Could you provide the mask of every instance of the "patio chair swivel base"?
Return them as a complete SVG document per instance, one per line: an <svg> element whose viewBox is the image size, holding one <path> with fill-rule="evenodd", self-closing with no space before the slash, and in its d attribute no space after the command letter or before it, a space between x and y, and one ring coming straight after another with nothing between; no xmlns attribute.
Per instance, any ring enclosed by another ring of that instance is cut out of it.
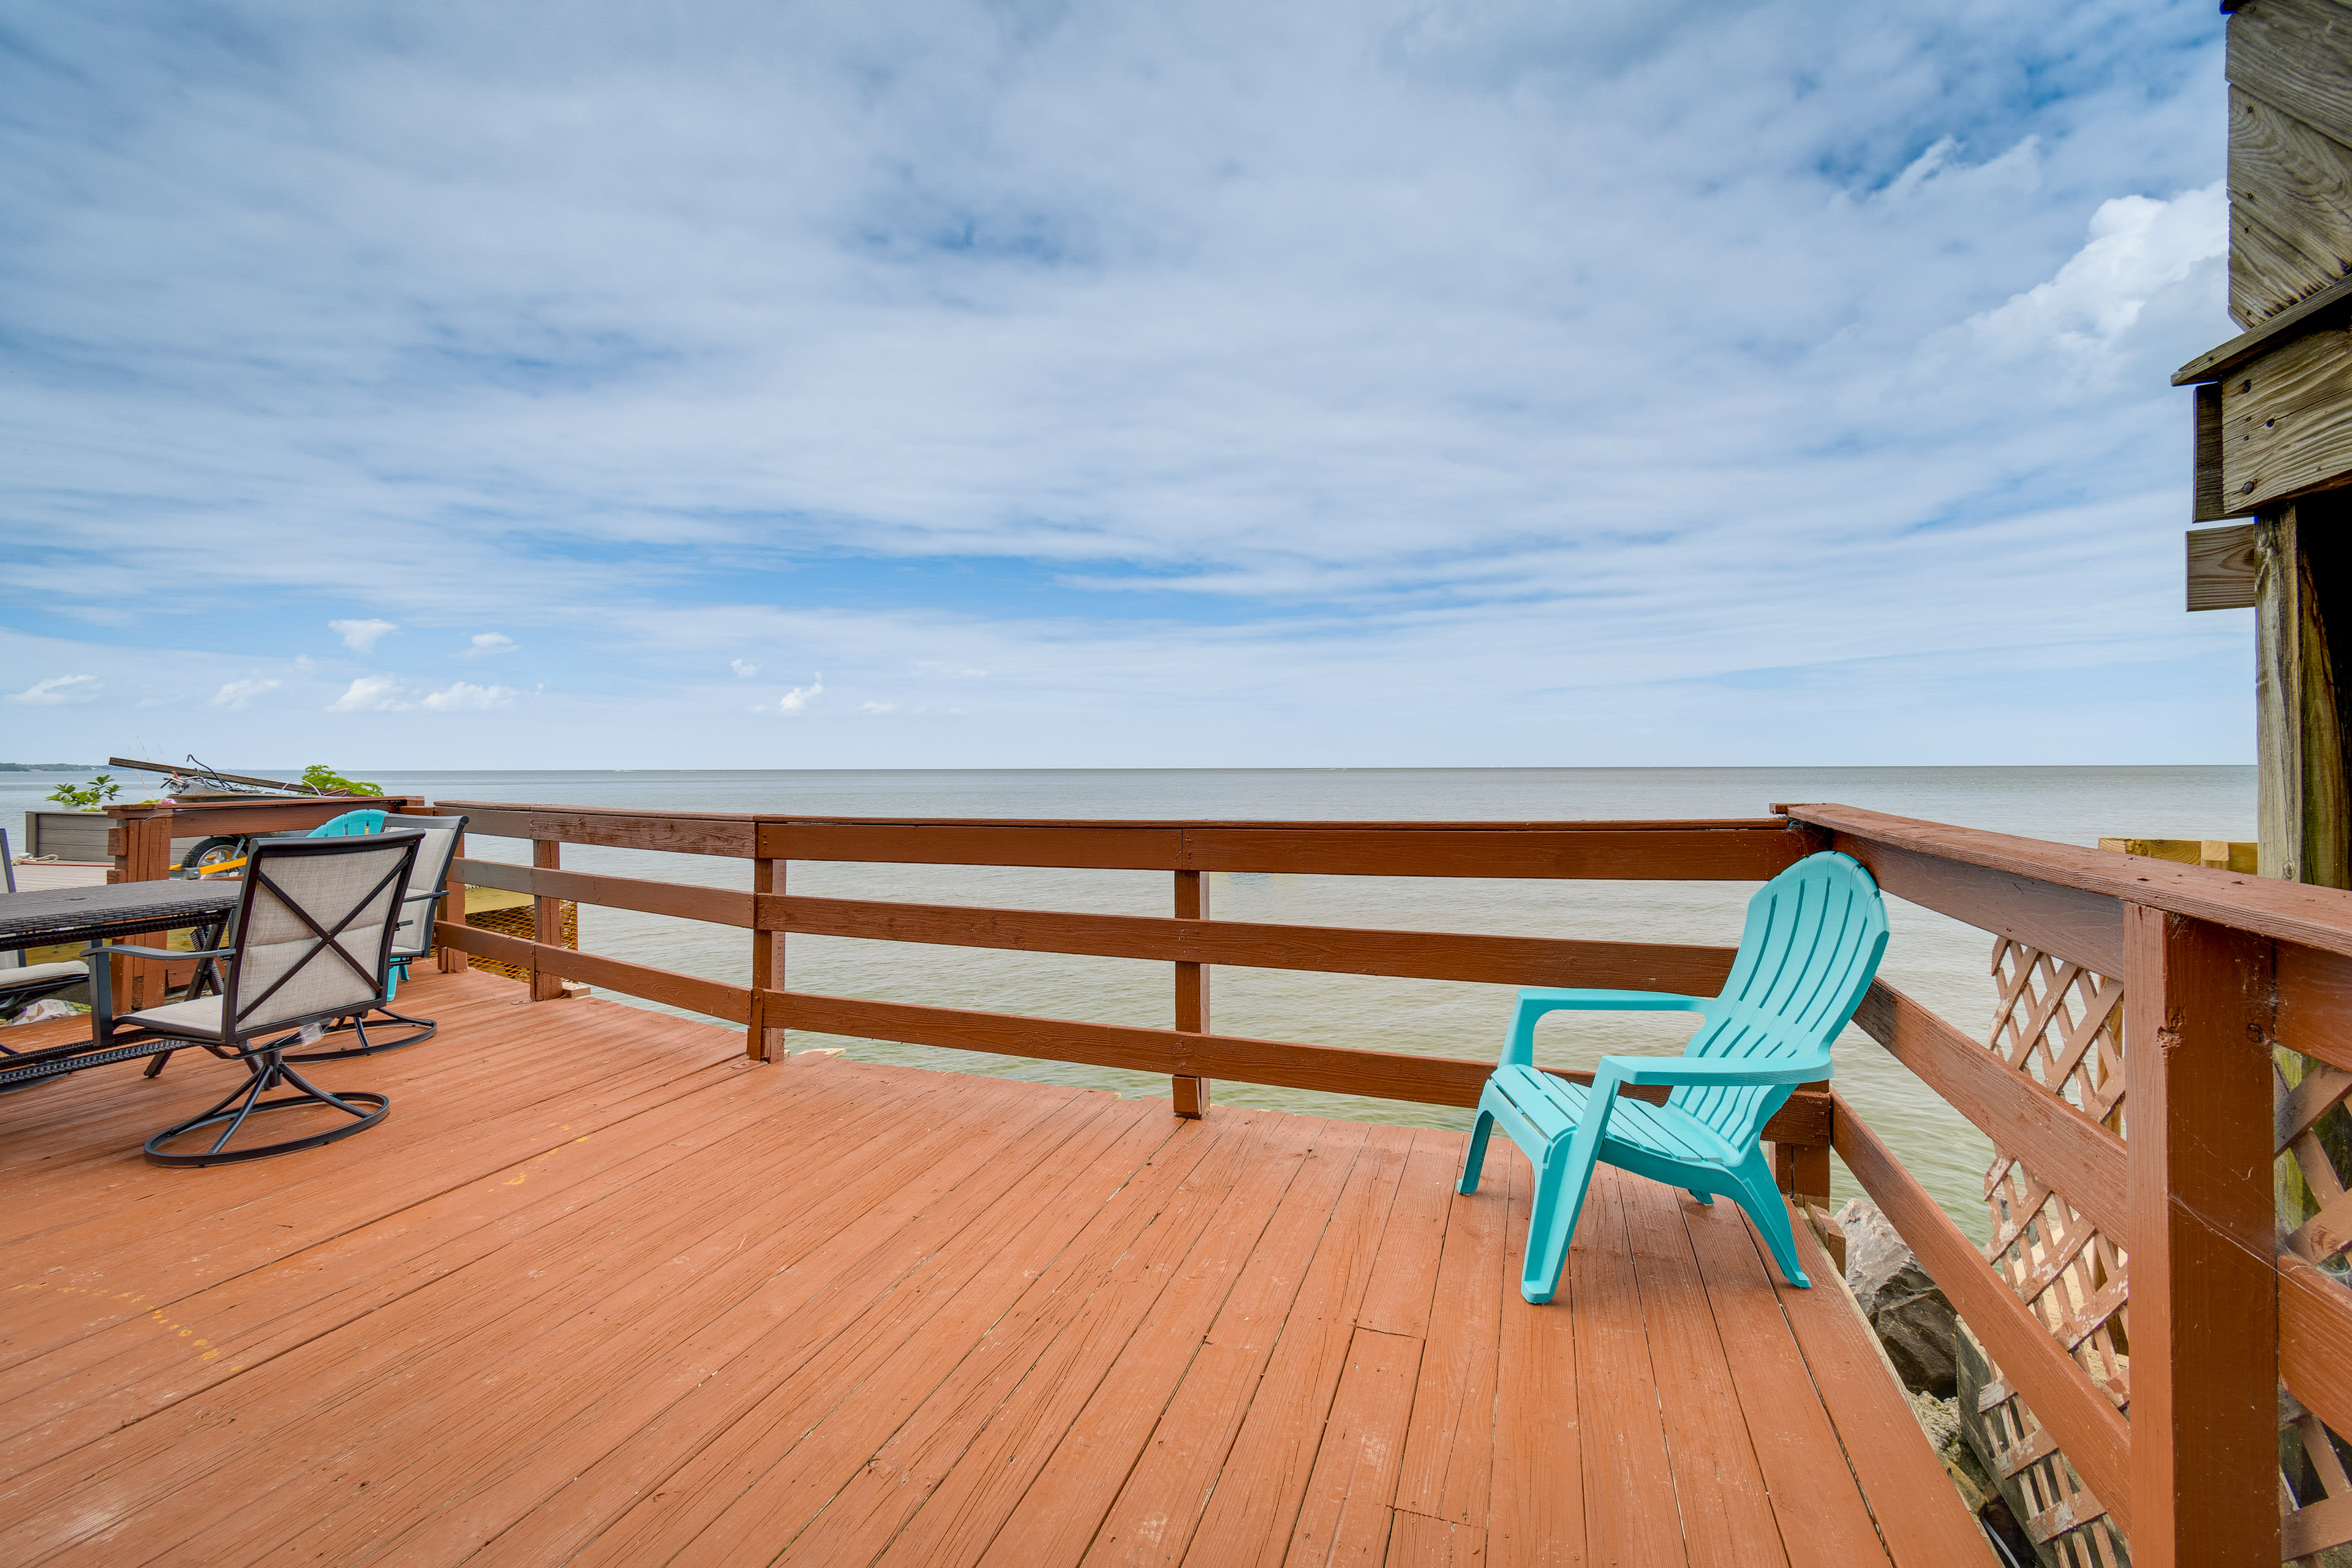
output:
<svg viewBox="0 0 2352 1568"><path fill-rule="evenodd" d="M279 1047L291 1041L280 1041L253 1049L243 1058L248 1072L247 1082L203 1113L156 1133L144 1142L144 1154L151 1163L165 1166L205 1166L274 1156L333 1142L374 1126L387 1116L390 1103L384 1096L368 1091L329 1092L310 1083L285 1061ZM231 1149L227 1144L250 1118L259 1113L309 1108L330 1109L350 1119L310 1135L269 1143ZM166 1146L216 1127L222 1129L208 1149L175 1151ZM263 1099L271 1089L288 1086L297 1092L276 1099Z"/></svg>

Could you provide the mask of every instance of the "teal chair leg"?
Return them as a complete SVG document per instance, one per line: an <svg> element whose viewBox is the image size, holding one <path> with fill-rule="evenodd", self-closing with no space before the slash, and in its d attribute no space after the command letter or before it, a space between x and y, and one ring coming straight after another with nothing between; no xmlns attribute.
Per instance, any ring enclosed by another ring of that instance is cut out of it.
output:
<svg viewBox="0 0 2352 1568"><path fill-rule="evenodd" d="M1465 1195L1475 1194L1480 1183L1489 1138L1495 1124L1495 1115L1483 1105L1483 1093L1482 1104L1476 1115L1470 1135L1463 1170L1457 1183L1457 1192Z"/></svg>
<svg viewBox="0 0 2352 1568"><path fill-rule="evenodd" d="M1752 1150L1734 1174L1738 1189L1733 1195L1760 1232L1785 1278L1796 1288L1810 1289L1811 1282L1799 1262L1786 1205L1774 1181L1770 1168L1759 1147Z"/></svg>
<svg viewBox="0 0 2352 1568"><path fill-rule="evenodd" d="M1546 1304L1553 1299L1588 1191L1611 1108L1606 1101L1587 1107L1587 1120L1568 1137L1550 1143L1538 1168L1523 1268L1522 1296L1530 1304Z"/></svg>
<svg viewBox="0 0 2352 1568"><path fill-rule="evenodd" d="M1713 1194L1696 1189L1686 1189L1695 1201L1704 1205L1713 1205Z"/></svg>

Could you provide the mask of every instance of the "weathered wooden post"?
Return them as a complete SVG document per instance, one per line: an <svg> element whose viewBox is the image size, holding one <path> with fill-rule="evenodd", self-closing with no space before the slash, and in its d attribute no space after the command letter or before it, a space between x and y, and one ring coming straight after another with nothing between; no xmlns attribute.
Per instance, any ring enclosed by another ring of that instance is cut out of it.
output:
<svg viewBox="0 0 2352 1568"><path fill-rule="evenodd" d="M534 941L542 947L562 945L563 941L561 900L541 895L534 889ZM534 1002L563 998L565 994L562 976L541 969L538 952L534 950L530 980L530 995ZM561 840L533 839L533 867L540 869L558 869L561 864Z"/></svg>
<svg viewBox="0 0 2352 1568"><path fill-rule="evenodd" d="M786 893L788 861L761 856L753 859L754 922L751 974L751 1020L746 1036L747 1055L754 1060L770 1061L786 1050L785 1029L766 1025L766 992L784 989L786 983L786 931L757 929L764 901L760 895L782 895Z"/></svg>
<svg viewBox="0 0 2352 1568"><path fill-rule="evenodd" d="M174 806L150 805L109 805L105 811L113 820L108 834L108 850L113 863L107 875L109 884L167 879L173 870L171 851ZM166 1001L166 963L153 959L114 959L115 973L111 980L116 1012L129 1013ZM132 945L163 942L169 933L134 940Z"/></svg>
<svg viewBox="0 0 2352 1568"><path fill-rule="evenodd" d="M1175 964L1174 1028L1180 1032L1204 1033L1208 1028L1209 1005L1209 980L1207 965L1180 962ZM1178 919L1207 919L1207 890L1203 872L1181 869L1174 872L1174 914ZM1210 1079L1181 1075L1171 1077L1173 1106L1177 1116L1196 1119L1205 1115L1210 1097Z"/></svg>
<svg viewBox="0 0 2352 1568"><path fill-rule="evenodd" d="M2182 366L2173 383L2196 385L2193 521L2256 521L2189 535L2189 609L2256 607L2263 875L2329 886L2352 887L2352 796L2347 793L2346 736L2336 693L2336 669L2352 652L2352 569L2343 563L2345 530L2352 518L2343 489L2352 479L2352 19L2330 0L2250 0L2227 9L2231 192L2230 310L2245 332Z"/></svg>

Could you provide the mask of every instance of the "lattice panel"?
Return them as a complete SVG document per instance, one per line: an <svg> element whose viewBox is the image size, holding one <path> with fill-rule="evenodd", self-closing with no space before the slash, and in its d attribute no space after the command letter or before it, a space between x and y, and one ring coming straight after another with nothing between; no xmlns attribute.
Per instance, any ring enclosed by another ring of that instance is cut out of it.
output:
<svg viewBox="0 0 2352 1568"><path fill-rule="evenodd" d="M2119 1409L2129 1405L2127 1254L2011 1153L1997 1148L1983 1189L1993 1229L1986 1258ZM1997 1000L1987 1047L2021 1076L2120 1133L2126 1125L2121 983L2010 939L1996 938L1990 959ZM2016 1479L2027 1504L2028 1534L2068 1568L2110 1568L2127 1560L2105 1510L2066 1463L2053 1440L2003 1380L1985 1388L1979 1403L2004 1479Z"/></svg>
<svg viewBox="0 0 2352 1568"><path fill-rule="evenodd" d="M2274 1182L2280 1227L2285 1246L2341 1280L2352 1275L2352 1197L2347 1194L2352 1165L2352 1074L2278 1046L2273 1051L2276 1114ZM2289 1560L2314 1564L2352 1564L2352 1477L2347 1477L2347 1445L2286 1390L2281 1390L2281 1496L2284 1540Z"/></svg>
<svg viewBox="0 0 2352 1568"><path fill-rule="evenodd" d="M2053 1441L2002 1379L1989 1385L1979 1395L1979 1408L1992 1439L1999 1478L2017 1480L2026 1503L2026 1516L2020 1521L2032 1541L2049 1549L2063 1568L2116 1568L2129 1560L2102 1506L2067 1464Z"/></svg>

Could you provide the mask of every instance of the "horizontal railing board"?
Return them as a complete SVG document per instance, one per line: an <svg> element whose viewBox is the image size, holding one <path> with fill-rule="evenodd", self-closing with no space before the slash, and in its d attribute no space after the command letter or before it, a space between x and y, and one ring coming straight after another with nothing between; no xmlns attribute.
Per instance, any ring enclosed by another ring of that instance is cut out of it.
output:
<svg viewBox="0 0 2352 1568"><path fill-rule="evenodd" d="M750 1024L752 992L746 988L443 921L435 924L436 942L443 946L575 980L739 1024Z"/></svg>
<svg viewBox="0 0 2352 1568"><path fill-rule="evenodd" d="M2352 1289L2303 1258L2282 1251L2278 1257L2279 1374L2291 1392L2337 1433L2352 1432Z"/></svg>
<svg viewBox="0 0 2352 1568"><path fill-rule="evenodd" d="M2036 1417L2054 1435L2069 1461L2128 1537L2132 1502L2129 1424L2040 1320L1993 1272L1974 1247L1847 1103L1835 1094L1835 1150L1855 1179L1903 1237Z"/></svg>
<svg viewBox="0 0 2352 1568"><path fill-rule="evenodd" d="M1187 829L1183 835L1184 869L1332 875L1528 879L1767 880L1816 847L1809 837L1776 824L1763 827L1619 830L1603 828L1494 830L1314 827L1310 829Z"/></svg>
<svg viewBox="0 0 2352 1568"><path fill-rule="evenodd" d="M1528 985L1581 985L1715 995L1727 977L1736 950L1729 948L1271 924L1211 920L1101 915L761 894L757 899L761 928L836 937L1184 963Z"/></svg>
<svg viewBox="0 0 2352 1568"><path fill-rule="evenodd" d="M749 929L753 925L753 896L751 892L673 882L521 866L511 863L460 858L452 862L451 876L462 884Z"/></svg>
<svg viewBox="0 0 2352 1568"><path fill-rule="evenodd" d="M2060 1193L2118 1246L2128 1248L2126 1146L2118 1135L2066 1102L2036 1086L1932 1011L1882 980L1875 980L1857 1010L1853 1022L1993 1142Z"/></svg>
<svg viewBox="0 0 2352 1568"><path fill-rule="evenodd" d="M466 814L469 834L522 839L549 840L602 847L746 858L754 854L756 837L753 818L716 815L621 813L556 807L514 807L478 802L439 802L442 815Z"/></svg>
<svg viewBox="0 0 2352 1568"><path fill-rule="evenodd" d="M766 1026L1011 1056L1453 1106L1475 1106L1492 1065L1468 1060L1069 1021L793 992L763 993Z"/></svg>
<svg viewBox="0 0 2352 1568"><path fill-rule="evenodd" d="M1904 818L1841 805L1791 805L1786 808L1792 818L1859 839L2164 910L2352 957L2352 891Z"/></svg>
<svg viewBox="0 0 2352 1568"><path fill-rule="evenodd" d="M761 858L801 860L1037 867L1103 869L1177 869L1181 863L1181 830L1174 828L1079 826L928 826L884 824L769 822L760 825L758 840Z"/></svg>
<svg viewBox="0 0 2352 1568"><path fill-rule="evenodd" d="M1563 879L1765 880L1814 847L1809 837L1770 821L1759 825L1715 827L1413 827L1319 824L1279 827L959 825L766 822L758 830L761 858L808 860L1373 876Z"/></svg>
<svg viewBox="0 0 2352 1568"><path fill-rule="evenodd" d="M1941 858L1896 845L1840 834L1836 847L1865 865L1885 892L2106 974L2122 973L2123 905L2118 900L2008 872Z"/></svg>
<svg viewBox="0 0 2352 1568"><path fill-rule="evenodd" d="M2337 1068L2352 1071L2352 958L2299 944L2281 943L2276 949L2274 965L2276 997L2273 1025L2279 1043Z"/></svg>
<svg viewBox="0 0 2352 1568"><path fill-rule="evenodd" d="M1481 1061L1082 1022L793 992L761 992L764 1026L1009 1056L1461 1107L1474 1107L1493 1066ZM1765 1126L1763 1137L1778 1142L1826 1147L1831 1135L1831 1097L1816 1091L1800 1091ZM1620 1091L1656 1104L1667 1096L1664 1086L1642 1086ZM1591 1084L1591 1070L1545 1069L1569 1081Z"/></svg>

